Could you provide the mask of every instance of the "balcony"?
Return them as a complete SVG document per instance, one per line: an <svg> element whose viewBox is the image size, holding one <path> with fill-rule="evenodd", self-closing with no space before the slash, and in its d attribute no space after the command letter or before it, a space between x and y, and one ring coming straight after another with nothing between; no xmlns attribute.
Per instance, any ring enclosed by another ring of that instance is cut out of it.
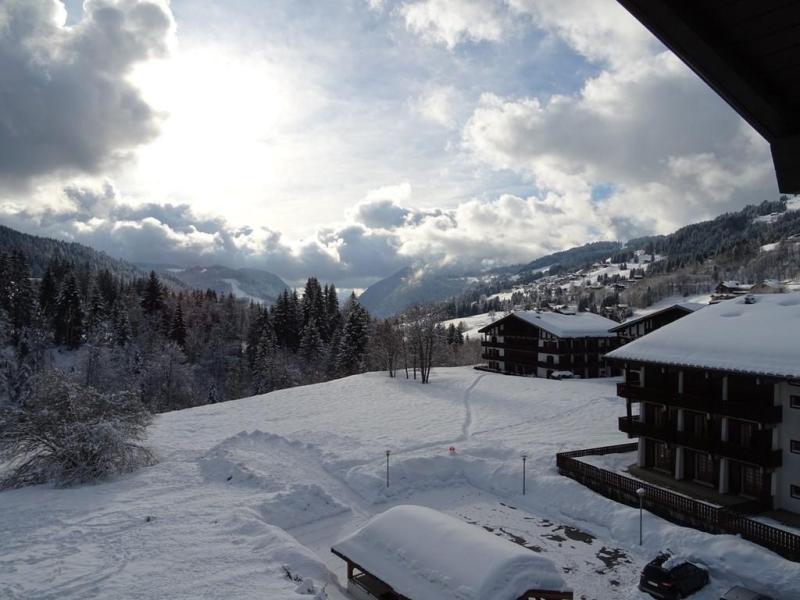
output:
<svg viewBox="0 0 800 600"><path fill-rule="evenodd" d="M775 468L782 465L782 451L771 449L771 430L758 431L752 437L748 446L720 440L719 434L707 432L699 433L684 431L677 431L674 423L642 423L637 416L619 418L619 429L632 437L646 437L659 440L668 444L675 444L695 450L733 459L738 461L757 464L766 468Z"/></svg>
<svg viewBox="0 0 800 600"><path fill-rule="evenodd" d="M617 388L617 395L635 402L647 401L702 412L710 413L769 424L781 423L782 419L782 407L770 405L765 403L748 403L724 401L707 397L688 394L682 394L624 383L618 383Z"/></svg>

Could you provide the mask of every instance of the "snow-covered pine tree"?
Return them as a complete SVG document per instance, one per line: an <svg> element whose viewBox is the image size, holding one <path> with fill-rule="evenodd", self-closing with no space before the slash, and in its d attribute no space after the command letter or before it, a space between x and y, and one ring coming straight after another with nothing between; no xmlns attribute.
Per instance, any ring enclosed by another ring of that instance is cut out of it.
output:
<svg viewBox="0 0 800 600"><path fill-rule="evenodd" d="M353 293L348 301L347 312L339 343L336 365L337 372L341 377L361 372L363 368L363 362L368 342L370 318L368 312L360 304Z"/></svg>
<svg viewBox="0 0 800 600"><path fill-rule="evenodd" d="M183 311L180 301L177 305L170 330L169 338L176 343L182 348L184 348L186 341L186 328L183 317Z"/></svg>
<svg viewBox="0 0 800 600"><path fill-rule="evenodd" d="M63 283L57 301L54 322L54 336L56 344L63 344L72 349L79 347L82 341L84 324L84 314L80 294L75 276L70 273Z"/></svg>
<svg viewBox="0 0 800 600"><path fill-rule="evenodd" d="M161 283L155 271L151 271L147 282L144 289L141 305L146 314L153 314L164 308L164 291Z"/></svg>
<svg viewBox="0 0 800 600"><path fill-rule="evenodd" d="M326 321L326 312L325 299L323 296L323 291L316 277L309 277L306 283L302 299L303 327L304 329L313 318L318 327Z"/></svg>
<svg viewBox="0 0 800 600"><path fill-rule="evenodd" d="M333 338L338 332L342 325L342 316L340 310L337 291L335 285L332 283L325 287L324 296L326 316L325 317L325 326L321 332L323 335L323 340L327 343L331 342Z"/></svg>
<svg viewBox="0 0 800 600"><path fill-rule="evenodd" d="M325 349L316 319L312 317L304 328L299 349L299 354L304 362L304 370L311 382L319 381L324 370L323 359L325 355Z"/></svg>
<svg viewBox="0 0 800 600"><path fill-rule="evenodd" d="M124 347L130 342L132 335L131 327L127 309L124 303L119 301L114 304L112 319L113 331L112 335L114 343L119 346Z"/></svg>

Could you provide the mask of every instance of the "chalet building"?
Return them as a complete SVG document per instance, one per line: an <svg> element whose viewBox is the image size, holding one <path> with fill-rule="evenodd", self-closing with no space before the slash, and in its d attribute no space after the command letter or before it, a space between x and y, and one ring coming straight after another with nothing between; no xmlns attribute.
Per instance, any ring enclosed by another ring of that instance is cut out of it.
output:
<svg viewBox="0 0 800 600"><path fill-rule="evenodd" d="M619 420L620 430L639 439L638 467L657 470L678 480L689 480L715 489L718 493L736 495L755 500L759 506L800 513L800 293L740 297L705 307L610 353L606 360L623 368L625 381L618 385L618 395L626 399L627 414ZM633 414L632 406L638 404L638 414Z"/></svg>
<svg viewBox="0 0 800 600"><path fill-rule="evenodd" d="M573 595L553 562L532 550L496 536L477 526L427 507L402 505L389 509L374 517L358 530L334 545L330 551L347 563L347 592L356 600L503 600L571 600Z"/></svg>
<svg viewBox="0 0 800 600"><path fill-rule="evenodd" d="M588 312L569 314L545 311L518 311L513 312L481 329L483 352L482 357L487 360L489 368L504 373L548 377L556 371L568 371L577 376L584 378L604 377L616 375L618 370L606 366L603 355L620 345L617 336L608 330L618 323L599 315Z"/></svg>
<svg viewBox="0 0 800 600"><path fill-rule="evenodd" d="M635 340L683 317L690 314L704 306L703 304L693 303L679 303L637 318L630 319L611 328L610 332L616 334L619 338L622 344Z"/></svg>
<svg viewBox="0 0 800 600"><path fill-rule="evenodd" d="M723 281L718 284L715 289L715 294L722 295L743 295L749 293L753 285L730 280L732 281Z"/></svg>
<svg viewBox="0 0 800 600"><path fill-rule="evenodd" d="M787 292L784 286L780 281L772 279L766 279L752 286L749 293L756 294L774 294Z"/></svg>

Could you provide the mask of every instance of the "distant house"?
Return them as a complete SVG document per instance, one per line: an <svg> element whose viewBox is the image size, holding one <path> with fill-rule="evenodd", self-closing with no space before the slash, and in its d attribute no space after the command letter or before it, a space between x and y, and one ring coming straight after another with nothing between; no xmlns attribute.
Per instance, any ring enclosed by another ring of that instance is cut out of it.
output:
<svg viewBox="0 0 800 600"><path fill-rule="evenodd" d="M610 329L610 332L616 334L623 344L648 334L693 312L701 308L706 305L696 303L679 303L651 313L638 317L630 319Z"/></svg>
<svg viewBox="0 0 800 600"><path fill-rule="evenodd" d="M734 280L727 281L723 281L718 284L715 289L715 293L721 295L741 295L749 293L753 285L751 284L747 284Z"/></svg>
<svg viewBox="0 0 800 600"><path fill-rule="evenodd" d="M620 419L620 430L639 439L638 466L715 489L718 493L754 499L762 506L800 513L800 293L737 297L696 311L607 355L607 360L624 368L625 382L618 385L618 395L626 399L627 415ZM638 415L632 414L632 404L639 404Z"/></svg>
<svg viewBox="0 0 800 600"><path fill-rule="evenodd" d="M482 334L483 358L488 361L489 368L503 373L547 377L555 371L570 371L577 376L585 378L605 377L616 374L615 370L608 367L602 356L619 345L618 336L608 331L618 323L599 315L588 312L569 314L545 311L516 311L478 330Z"/></svg>
<svg viewBox="0 0 800 600"><path fill-rule="evenodd" d="M782 293L786 291L783 284L780 281L772 279L766 279L752 286L749 293L758 294L767 294Z"/></svg>
<svg viewBox="0 0 800 600"><path fill-rule="evenodd" d="M396 506L374 517L356 532L331 547L332 552L347 564L348 593L357 600L571 600L573 595L554 564L548 559L524 547L486 532L481 528L435 510L420 506Z"/></svg>

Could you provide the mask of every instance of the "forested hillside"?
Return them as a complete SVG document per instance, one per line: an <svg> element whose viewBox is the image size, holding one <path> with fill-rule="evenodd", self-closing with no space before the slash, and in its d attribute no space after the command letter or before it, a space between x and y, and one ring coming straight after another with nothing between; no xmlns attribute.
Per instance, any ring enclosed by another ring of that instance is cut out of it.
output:
<svg viewBox="0 0 800 600"><path fill-rule="evenodd" d="M132 264L122 260L113 258L104 253L78 243L58 240L25 234L0 224L0 254L9 254L13 252L21 252L25 257L33 277L41 277L50 262L54 260L63 261L84 267L94 271L106 270L118 277L126 279L144 275L142 271Z"/></svg>
<svg viewBox="0 0 800 600"><path fill-rule="evenodd" d="M56 370L76 384L101 393L132 393L150 412L160 412L238 398L302 384L319 382L375 369L395 370L406 366L416 376L418 368L424 380L431 364L457 364L464 338L453 328L446 332L431 313L416 312L406 321L374 321L353 295L340 307L335 284L321 285L315 277L308 278L302 295L285 288L271 307L209 290L174 290L154 272L142 276L91 268L91 262L74 263L57 253L46 264L37 278L25 253L17 250L0 255L0 404L24 405L37 375ZM92 257L78 248L78 257Z"/></svg>

